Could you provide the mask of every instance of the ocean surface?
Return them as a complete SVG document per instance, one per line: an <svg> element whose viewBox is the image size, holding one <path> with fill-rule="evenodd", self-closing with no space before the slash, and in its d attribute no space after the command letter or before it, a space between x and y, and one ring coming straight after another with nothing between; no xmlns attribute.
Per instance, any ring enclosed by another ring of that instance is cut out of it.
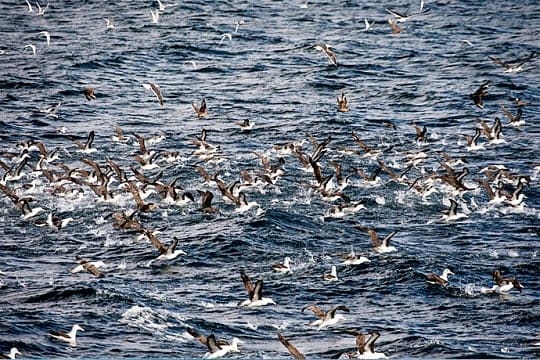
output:
<svg viewBox="0 0 540 360"><path fill-rule="evenodd" d="M4 190L0 195L0 354L16 346L25 358L202 358L208 349L187 333L188 328L223 339L240 338L239 352L226 354L226 358L292 358L276 337L280 332L309 359L337 358L356 349L352 331L381 333L374 349L392 358L540 358L540 204L540 63L534 55L518 72L507 72L488 55L514 65L540 50L540 4L536 1L426 1L422 15L418 1L165 1L163 10L153 1L51 1L40 16L37 4L5 0L0 2L0 152L2 184L20 198L31 197L30 207L45 209L27 220ZM172 260L158 260L159 252L141 233L116 228L113 214L137 210L133 196L114 174L107 188L119 196L108 203L95 194L83 174L94 170L84 159L95 161L107 173L107 159L113 160L140 189L131 167L165 184L178 177L176 186L192 194L196 201L183 205L167 203L154 191L144 201L158 207L132 216L167 246L176 236L185 254ZM197 166L231 185L245 169L253 178L267 173L260 158L264 157L274 166L283 157L282 174L271 183L243 187L248 201L259 204L244 212L225 200L215 185L204 182ZM333 174L338 163L350 182L340 187L334 174L328 188L345 193L340 199L323 199L314 172L281 146L292 142L306 158L326 139L330 140L318 163L324 178ZM253 281L264 280L264 294L277 304L261 307L237 306L248 297L240 277L241 268ZM513 193L520 174L527 179L520 204L493 204L480 180ZM48 180L38 166L41 153L30 147L28 160L18 177L14 173L26 143L41 142L49 153L57 148L58 159L39 165L56 174L57 181ZM314 303L324 310L345 304L345 320L321 329L309 324L317 318L304 307ZM483 134L477 143L485 149L468 150L465 135L472 136L482 120L490 127L498 116L502 123L502 137L492 142ZM522 283L523 291L493 292L492 272L497 269ZM357 226L374 228L381 238L396 230L391 242L397 251L377 254L368 234ZM134 134L145 137L148 150L159 154L153 168L142 169L134 156L142 154ZM77 257L105 263L101 279L87 272L72 273ZM48 335L53 330L69 331L75 323L82 327L75 348ZM393 35L385 6L413 16L398 24L403 31ZM424 275L448 268L453 272L446 287L428 284ZM463 192L440 181L453 168L456 174L467 168ZM529 104L521 106L523 123L512 127L501 106L516 115L516 97ZM203 130L216 151L204 159L195 143ZM43 224L49 213L72 220L60 231ZM202 212L199 191L212 191L215 213ZM371 260L358 266L342 265L343 257L352 251ZM85 142L90 130L95 132L94 152L82 153L73 140ZM469 97L487 80L490 84L480 109ZM314 44L329 44L338 60L335 67ZM275 273L270 265L291 258L291 273ZM443 217L453 199L462 218L448 221ZM340 205L359 202L365 207L355 212L335 213ZM163 106L143 84L153 82L162 90ZM207 101L208 116L199 119L191 105ZM336 98L345 93L351 111L338 113ZM372 182L358 174L375 174L382 163L398 176L381 171ZM505 166L510 177L498 177L488 167ZM128 142L114 141L115 127L122 127ZM322 280L334 264L339 280ZM352 132L373 150L368 154L355 142ZM87 100L82 89L93 86L96 99ZM69 180L69 169L79 168L78 174L79 184ZM243 131L237 123L249 119L253 130ZM428 131L418 142L414 124ZM463 162L449 165L442 152ZM423 196L412 183L432 191ZM151 11L159 11L158 23L152 23ZM374 25L366 32L364 18Z"/></svg>

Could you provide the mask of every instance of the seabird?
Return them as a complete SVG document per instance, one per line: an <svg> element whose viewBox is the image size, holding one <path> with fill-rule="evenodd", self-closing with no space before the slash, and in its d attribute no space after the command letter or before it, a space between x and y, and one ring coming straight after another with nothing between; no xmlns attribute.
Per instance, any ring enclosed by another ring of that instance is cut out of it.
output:
<svg viewBox="0 0 540 360"><path fill-rule="evenodd" d="M523 113L522 108L520 107L519 106L516 115L514 115L509 111L501 104L500 105L501 109L506 117L510 120L510 125L513 126L520 126L524 125L525 121L521 120Z"/></svg>
<svg viewBox="0 0 540 360"><path fill-rule="evenodd" d="M448 275L454 275L454 274L450 269L446 268L443 271L442 275L434 274L436 273L425 274L426 280L429 283L435 285L439 285L446 286L448 282Z"/></svg>
<svg viewBox="0 0 540 360"><path fill-rule="evenodd" d="M9 354L5 355L4 354L0 354L0 359L12 359L12 360L16 358L16 354L17 355L23 356L22 355L16 347L12 347L10 350Z"/></svg>
<svg viewBox="0 0 540 360"><path fill-rule="evenodd" d="M78 146L80 151L84 153L89 153L97 151L97 149L92 147L95 135L95 134L94 130L91 130L88 135L87 138L86 142L83 144L76 139L73 139L73 142Z"/></svg>
<svg viewBox="0 0 540 360"><path fill-rule="evenodd" d="M343 311L348 313L351 311L347 307L343 305L339 305L330 309L326 312L322 311L316 304L312 304L303 308L302 311L309 310L313 312L319 319L315 321L310 324L312 326L318 326L318 329L320 329L327 326L336 324L339 320L347 320L344 316L340 314L336 314L337 310Z"/></svg>
<svg viewBox="0 0 540 360"><path fill-rule="evenodd" d="M348 101L343 92L341 94L341 98L339 97L337 98L338 112L349 112Z"/></svg>
<svg viewBox="0 0 540 360"><path fill-rule="evenodd" d="M47 46L50 46L50 33L47 31L42 31L37 34L42 35L46 37L46 40Z"/></svg>
<svg viewBox="0 0 540 360"><path fill-rule="evenodd" d="M88 101L90 101L94 99L96 99L95 92L95 91L94 87L90 86L86 86L88 87L84 87L83 91L85 96Z"/></svg>
<svg viewBox="0 0 540 360"><path fill-rule="evenodd" d="M349 354L348 353L349 357L352 357L360 359L377 359L386 358L386 354L382 353L375 352L374 345L375 341L379 338L380 334L377 330L369 333L369 339L366 341L365 335L360 332L350 331L346 331L351 334L356 336L356 344L357 350L355 353Z"/></svg>
<svg viewBox="0 0 540 360"><path fill-rule="evenodd" d="M85 270L91 274L99 278L104 277L104 274L98 269L104 267L105 267L105 263L102 261L98 261L92 262L85 259L77 255L76 260L78 261L79 265L72 269L70 273L77 273L82 271Z"/></svg>
<svg viewBox="0 0 540 360"><path fill-rule="evenodd" d="M300 360L304 360L305 356L293 345L283 336L279 333L278 334L278 338L282 344L286 347L289 352L295 359Z"/></svg>
<svg viewBox="0 0 540 360"><path fill-rule="evenodd" d="M199 209L205 213L214 213L219 211L219 209L212 206L212 200L214 196L212 192L208 190L204 192L197 190L201 196L201 209Z"/></svg>
<svg viewBox="0 0 540 360"><path fill-rule="evenodd" d="M248 131L252 130L253 126L254 126L254 122L250 121L249 119L245 119L245 120L238 122L234 123L237 125L239 125L241 130L244 131Z"/></svg>
<svg viewBox="0 0 540 360"><path fill-rule="evenodd" d="M247 274L242 270L240 274L245 288L250 298L239 303L239 306L245 306L252 307L270 305L277 305L271 298L264 298L262 295L263 282L261 279L257 280L255 286L253 284Z"/></svg>
<svg viewBox="0 0 540 360"><path fill-rule="evenodd" d="M364 31L368 31L373 30L373 26L375 22L376 21L374 21L370 23L367 18L364 18L364 22L365 26Z"/></svg>
<svg viewBox="0 0 540 360"><path fill-rule="evenodd" d="M508 63L502 60L495 57L489 56L488 57L496 64L501 66L505 69L504 72L507 73L515 73L523 70L522 66L537 56L536 52L533 52L525 59L519 62L519 63L515 65L511 65Z"/></svg>
<svg viewBox="0 0 540 360"><path fill-rule="evenodd" d="M28 7L28 12L33 12L33 9L31 3L27 0L25 0Z"/></svg>
<svg viewBox="0 0 540 360"><path fill-rule="evenodd" d="M198 106L194 103L192 103L192 106L196 113L198 118L200 118L204 117L208 115L207 108L206 100L203 98L201 102L200 106Z"/></svg>
<svg viewBox="0 0 540 360"><path fill-rule="evenodd" d="M323 279L327 281L335 281L339 280L337 276L337 271L336 266L333 265L331 268L331 272L330 273L326 273L323 275Z"/></svg>
<svg viewBox="0 0 540 360"><path fill-rule="evenodd" d="M520 293L524 287L516 278L503 278L500 270L495 270L492 274L495 284L493 287L493 291L503 292L507 292L513 289L517 289Z"/></svg>
<svg viewBox="0 0 540 360"><path fill-rule="evenodd" d="M470 97L478 108L482 109L484 108L483 101L483 97L487 95L487 91L489 86L490 80L486 80L488 81L483 82L477 90L473 93L469 95Z"/></svg>
<svg viewBox="0 0 540 360"><path fill-rule="evenodd" d="M475 135L471 136L465 134L463 135L465 138L467 142L467 151L472 151L485 150L484 146L480 145L478 145L478 140L481 134L481 130L479 128L475 128Z"/></svg>
<svg viewBox="0 0 540 360"><path fill-rule="evenodd" d="M163 106L163 103L164 101L162 93L159 87L159 86L152 82L148 82L150 83L143 83L142 85L144 88L152 91L156 97L160 105Z"/></svg>
<svg viewBox="0 0 540 360"><path fill-rule="evenodd" d="M327 57L329 62L333 65L337 67L338 66L336 56L334 52L332 51L330 46L324 43L314 44L313 48L324 53Z"/></svg>
<svg viewBox="0 0 540 360"><path fill-rule="evenodd" d="M223 33L220 41L219 44L220 46L226 38L228 38L230 42L231 40L232 42L232 35L229 33L224 33L224 35Z"/></svg>
<svg viewBox="0 0 540 360"><path fill-rule="evenodd" d="M373 251L380 253L385 253L397 251L395 247L390 245L390 241L397 232L393 231L386 236L383 240L380 239L377 233L374 229L364 227L360 225L354 225L355 228L368 233L373 244Z"/></svg>
<svg viewBox="0 0 540 360"><path fill-rule="evenodd" d="M392 31L393 34L397 34L401 33L402 29L402 28L397 25L396 21L395 21L390 18L388 18L388 22L392 30Z"/></svg>
<svg viewBox="0 0 540 360"><path fill-rule="evenodd" d="M421 128L413 122L413 126L415 127L416 135L416 142L425 142L427 139L426 135L427 131L427 127L425 126L422 127L424 128Z"/></svg>
<svg viewBox="0 0 540 360"><path fill-rule="evenodd" d="M285 257L284 262L282 263L276 263L271 265L272 269L277 272L283 273L287 273L292 272L290 265L291 260L289 257Z"/></svg>
<svg viewBox="0 0 540 360"><path fill-rule="evenodd" d="M23 220L27 220L31 218L44 211L44 209L40 207L30 208L29 201L26 199L21 199L14 204L20 209L22 213L21 217Z"/></svg>
<svg viewBox="0 0 540 360"><path fill-rule="evenodd" d="M153 23L157 24L159 20L159 10L156 10L155 12L152 10L150 10L151 14L152 22Z"/></svg>
<svg viewBox="0 0 540 360"><path fill-rule="evenodd" d="M116 28L112 19L108 18L104 18L106 22L106 29L114 29Z"/></svg>
<svg viewBox="0 0 540 360"><path fill-rule="evenodd" d="M445 211L447 213L443 215L441 219L447 221L445 222L454 221L462 218L466 218L468 216L464 213L458 213L457 210L457 203L454 199L449 199L450 205L449 209Z"/></svg>
<svg viewBox="0 0 540 360"><path fill-rule="evenodd" d="M239 28L239 26L244 24L244 20L237 20L239 21L235 21L235 28L234 33L238 33L237 32Z"/></svg>
<svg viewBox="0 0 540 360"><path fill-rule="evenodd" d="M187 327L186 329L190 336L194 337L196 339L202 344L207 347L208 345L208 337L198 333L197 331L190 327ZM230 345L228 341L220 339L215 341L218 346L226 346Z"/></svg>
<svg viewBox="0 0 540 360"><path fill-rule="evenodd" d="M44 15L46 10L48 9L49 5L49 3L46 4L48 5L44 8L41 7L39 3L39 2L36 1L36 5L38 9L37 15Z"/></svg>
<svg viewBox="0 0 540 360"><path fill-rule="evenodd" d="M218 345L216 340L214 334L210 334L207 338L207 342L208 352L204 354L203 358L212 359L218 358L223 356L229 352L239 352L238 348L238 344L243 342L237 338L233 338L231 345Z"/></svg>
<svg viewBox="0 0 540 360"><path fill-rule="evenodd" d="M60 331L53 331L49 332L49 335L54 338L58 340L64 341L69 343L69 345L73 347L77 345L76 340L76 335L78 330L83 331L85 330L77 324L75 324L69 333L67 333Z"/></svg>
<svg viewBox="0 0 540 360"><path fill-rule="evenodd" d="M341 263L344 265L359 265L370 261L367 257L355 254L354 250L350 250L352 251L344 257L344 261Z"/></svg>
<svg viewBox="0 0 540 360"><path fill-rule="evenodd" d="M174 237L172 242L168 247L163 244L157 237L154 231L146 230L145 229L144 233L151 242L156 249L160 252L160 256L158 256L157 260L170 260L174 259L180 255L187 255L183 250L177 250L176 248L178 244L179 239L176 237Z"/></svg>
<svg viewBox="0 0 540 360"><path fill-rule="evenodd" d="M44 222L36 222L37 227L38 226L43 226L47 225L53 230L58 231L64 228L69 222L73 220L73 218L72 217L68 217L63 219L57 216L55 216L51 213L49 213L46 221Z"/></svg>
<svg viewBox="0 0 540 360"><path fill-rule="evenodd" d="M115 130L116 135L111 136L111 140L115 142L126 143L130 141L130 137L124 136L122 128L116 125Z"/></svg>
<svg viewBox="0 0 540 360"><path fill-rule="evenodd" d="M25 48L29 48L31 49L34 56L36 55L36 49L35 45L31 44L28 44L24 46L24 50Z"/></svg>

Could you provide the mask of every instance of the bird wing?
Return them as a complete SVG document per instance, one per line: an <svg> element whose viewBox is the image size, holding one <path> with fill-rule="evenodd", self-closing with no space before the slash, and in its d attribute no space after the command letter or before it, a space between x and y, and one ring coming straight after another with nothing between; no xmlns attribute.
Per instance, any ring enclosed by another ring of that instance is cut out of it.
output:
<svg viewBox="0 0 540 360"><path fill-rule="evenodd" d="M297 348L293 345L279 333L278 334L278 338L280 341L287 349L295 359L300 360L304 360L305 356L300 352L299 352Z"/></svg>
<svg viewBox="0 0 540 360"><path fill-rule="evenodd" d="M390 233L383 239L382 243L386 246L388 246L391 238L398 232L394 231Z"/></svg>
<svg viewBox="0 0 540 360"><path fill-rule="evenodd" d="M374 247L378 247L382 245L382 242L381 242L377 233L374 229L368 229L368 233L374 246Z"/></svg>
<svg viewBox="0 0 540 360"><path fill-rule="evenodd" d="M302 312L304 312L304 310L309 310L313 312L316 316L322 320L324 320L326 313L322 310L316 305L314 304L312 304L307 306L302 309Z"/></svg>
<svg viewBox="0 0 540 360"><path fill-rule="evenodd" d="M254 290L254 288L253 284L250 279L248 275L242 270L240 274L245 288L247 292L251 299L251 296Z"/></svg>
<svg viewBox="0 0 540 360"><path fill-rule="evenodd" d="M374 345L375 341L379 338L380 334L379 332L375 331L374 331L370 333L370 336L364 346L364 350L368 350L372 353L374 353Z"/></svg>

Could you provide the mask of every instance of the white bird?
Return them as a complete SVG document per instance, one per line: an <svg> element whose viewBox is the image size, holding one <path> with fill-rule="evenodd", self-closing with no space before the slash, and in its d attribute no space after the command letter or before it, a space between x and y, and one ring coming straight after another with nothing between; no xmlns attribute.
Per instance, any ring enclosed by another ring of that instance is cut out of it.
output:
<svg viewBox="0 0 540 360"><path fill-rule="evenodd" d="M223 42L225 38L228 38L230 42L231 40L232 42L232 35L229 33L224 33L224 35L223 33L220 41L219 44L220 46Z"/></svg>
<svg viewBox="0 0 540 360"><path fill-rule="evenodd" d="M108 29L112 29L116 28L113 22L114 21L109 18L104 18L106 21L106 28Z"/></svg>
<svg viewBox="0 0 540 360"><path fill-rule="evenodd" d="M271 266L274 271L282 273L287 273L292 272L290 265L291 260L289 257L285 257L284 262L282 263L276 263Z"/></svg>
<svg viewBox="0 0 540 360"><path fill-rule="evenodd" d="M156 10L155 12L152 10L150 10L151 14L152 22L156 24L158 23L159 19L159 10Z"/></svg>
<svg viewBox="0 0 540 360"><path fill-rule="evenodd" d="M50 44L50 33L47 31L42 31L38 34L40 35L44 35L46 38L47 46L51 45Z"/></svg>
<svg viewBox="0 0 540 360"><path fill-rule="evenodd" d="M28 7L28 12L34 12L32 6L28 0L25 0Z"/></svg>
<svg viewBox="0 0 540 360"><path fill-rule="evenodd" d="M367 257L358 255L356 254L355 253L353 249L352 248L350 253L344 257L344 261L341 263L344 265L359 265L370 261Z"/></svg>
<svg viewBox="0 0 540 360"><path fill-rule="evenodd" d="M364 18L365 27L364 31L368 31L373 30L373 26L375 22L376 21L374 21L370 23L369 22L367 18Z"/></svg>
<svg viewBox="0 0 540 360"><path fill-rule="evenodd" d="M157 0L158 5L159 9L159 11L164 11L166 7L160 0Z"/></svg>
<svg viewBox="0 0 540 360"><path fill-rule="evenodd" d="M336 266L333 265L331 268L331 272L330 273L326 273L323 275L323 279L330 282L333 281L338 281L337 272Z"/></svg>
<svg viewBox="0 0 540 360"><path fill-rule="evenodd" d="M225 355L229 352L239 352L238 348L238 344L243 342L237 338L233 338L231 345L219 345L216 340L214 335L210 334L207 339L208 352L204 354L203 358L210 359L220 358Z"/></svg>
<svg viewBox="0 0 540 360"><path fill-rule="evenodd" d="M319 330L324 327L335 324L341 320L347 320L344 316L340 314L336 314L336 311L339 310L349 313L351 311L347 307L343 305L339 305L330 309L326 312L322 311L316 304L312 304L303 308L302 312L307 309L312 311L319 319L315 321L310 324L312 326L318 326Z"/></svg>
<svg viewBox="0 0 540 360"><path fill-rule="evenodd" d="M238 33L237 32L239 28L239 26L244 24L244 21L242 20L238 20L240 21L236 21L235 24L235 28L234 33Z"/></svg>
<svg viewBox="0 0 540 360"><path fill-rule="evenodd" d="M36 47L32 44L28 44L24 46L24 50L25 48L29 48L31 49L34 56L36 56Z"/></svg>
<svg viewBox="0 0 540 360"><path fill-rule="evenodd" d="M48 2L45 8L43 8L41 7L39 3L39 2L36 1L36 5L38 9L37 15L44 15L46 10L48 9L49 5L49 4Z"/></svg>
<svg viewBox="0 0 540 360"><path fill-rule="evenodd" d="M64 341L69 343L70 346L75 346L77 345L76 340L76 335L78 330L83 331L85 330L77 324L75 324L69 333L61 332L63 331L53 331L49 332L49 335L54 338L58 340Z"/></svg>
<svg viewBox="0 0 540 360"><path fill-rule="evenodd" d="M0 354L0 359L12 359L12 360L16 358L16 355L22 355L16 347L12 347L9 354L6 355Z"/></svg>

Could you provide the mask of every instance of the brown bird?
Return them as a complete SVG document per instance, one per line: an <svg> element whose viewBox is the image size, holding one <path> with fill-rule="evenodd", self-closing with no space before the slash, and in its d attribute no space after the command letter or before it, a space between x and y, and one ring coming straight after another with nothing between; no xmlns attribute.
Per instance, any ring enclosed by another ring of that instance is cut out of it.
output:
<svg viewBox="0 0 540 360"><path fill-rule="evenodd" d="M483 97L487 95L487 91L490 81L488 80L483 83L480 86L475 92L469 95L470 97L478 108L482 109L484 108L483 101Z"/></svg>
<svg viewBox="0 0 540 360"><path fill-rule="evenodd" d="M208 115L207 108L206 100L203 98L199 107L194 103L192 103L192 106L196 113L197 113L197 117L200 118L204 117Z"/></svg>
<svg viewBox="0 0 540 360"><path fill-rule="evenodd" d="M94 87L90 86L83 88L84 94L85 96L88 101L90 101L94 99L96 99L95 92L95 91Z"/></svg>
<svg viewBox="0 0 540 360"><path fill-rule="evenodd" d="M278 334L278 338L280 341L287 349L295 359L300 360L304 360L305 356L293 345L279 333Z"/></svg>
<svg viewBox="0 0 540 360"><path fill-rule="evenodd" d="M389 17L388 22L392 30L392 31L393 34L397 34L401 33L402 29L402 28L397 25L396 21L390 18Z"/></svg>
<svg viewBox="0 0 540 360"><path fill-rule="evenodd" d="M207 190L208 191L203 192L199 190L198 191L201 195L201 209L199 209L205 213L214 213L219 211L218 209L212 206L212 200L214 196L212 192Z"/></svg>
<svg viewBox="0 0 540 360"><path fill-rule="evenodd" d="M76 259L80 265L76 267L70 272L72 273L81 272L79 271L85 270L91 274L99 278L103 277L105 275L97 268L104 266L104 265L103 261L91 262L77 255Z"/></svg>
<svg viewBox="0 0 540 360"><path fill-rule="evenodd" d="M348 101L343 92L342 91L341 98L338 97L337 99L338 111L341 112L349 112Z"/></svg>

